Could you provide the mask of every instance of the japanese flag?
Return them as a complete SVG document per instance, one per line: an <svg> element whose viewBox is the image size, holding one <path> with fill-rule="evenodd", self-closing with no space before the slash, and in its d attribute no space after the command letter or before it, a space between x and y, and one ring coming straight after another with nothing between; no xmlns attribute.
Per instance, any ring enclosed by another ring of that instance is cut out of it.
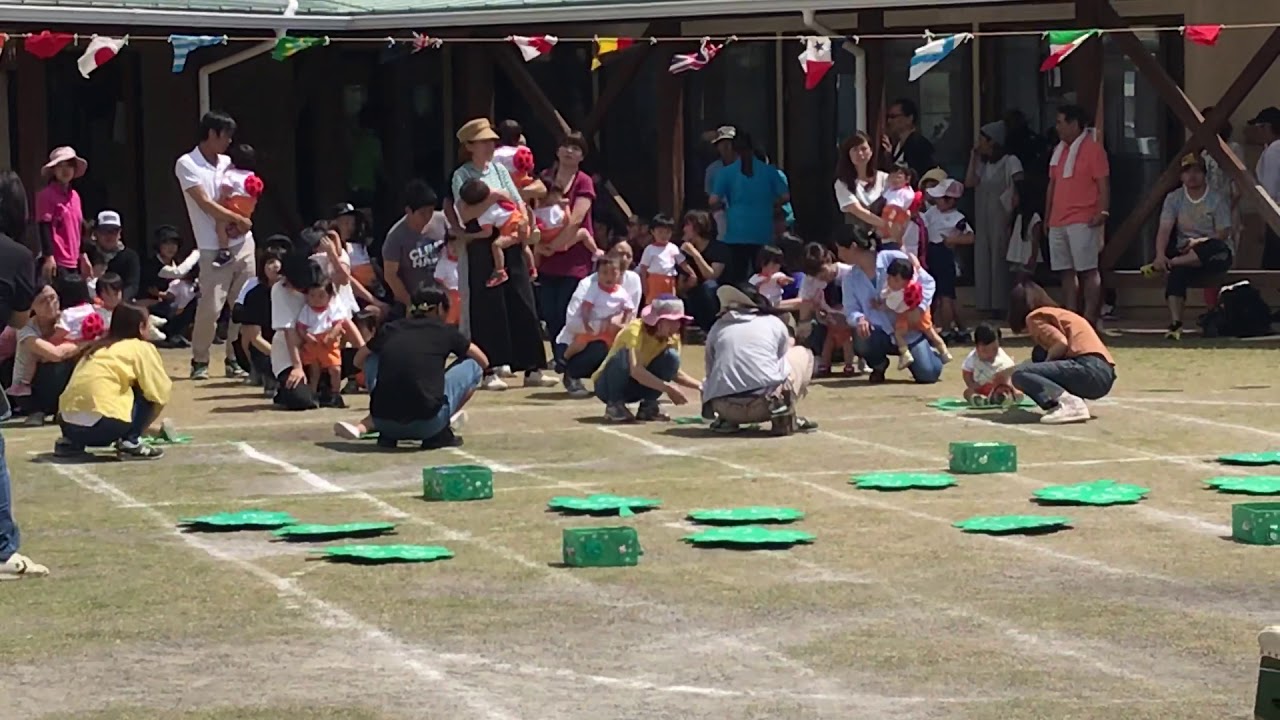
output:
<svg viewBox="0 0 1280 720"><path fill-rule="evenodd" d="M79 59L77 65L83 77L88 78L90 73L113 59L124 46L128 44L129 36L119 39L94 35L85 51Z"/></svg>
<svg viewBox="0 0 1280 720"><path fill-rule="evenodd" d="M552 48L558 43L558 37L550 35L542 36L510 36L510 41L515 44L526 62L551 52Z"/></svg>
<svg viewBox="0 0 1280 720"><path fill-rule="evenodd" d="M830 38L817 36L806 36L801 38L805 48L798 58L805 75L805 88L810 91L817 86L825 75L834 65Z"/></svg>

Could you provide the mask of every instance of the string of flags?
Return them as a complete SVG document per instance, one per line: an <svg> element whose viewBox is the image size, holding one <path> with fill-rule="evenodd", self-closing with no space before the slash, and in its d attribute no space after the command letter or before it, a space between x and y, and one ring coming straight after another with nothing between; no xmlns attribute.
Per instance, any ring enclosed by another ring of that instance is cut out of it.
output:
<svg viewBox="0 0 1280 720"><path fill-rule="evenodd" d="M1046 32L1026 31L989 31L936 37L927 31L924 35L925 44L915 50L908 66L908 81L916 81L962 45L980 36L998 37L1040 35L1047 39L1048 53L1040 68L1043 73L1056 68L1088 40L1119 31L1177 31L1190 43L1213 48L1225 29L1280 28L1280 23L1253 23L1236 25L1212 24L1144 28L1059 30ZM167 41L173 48L172 72L183 73L190 54L198 49L242 41L262 42L265 38L232 38L226 35L194 35L174 34L167 36L91 36L76 65L84 78L110 61L132 41ZM449 43L502 42L513 45L526 63L547 56L561 42L592 43L591 70L602 68L607 60L634 47L669 42L687 43L693 38L623 37L559 38L553 35L514 35L503 38L449 38ZM327 46L333 42L352 43L384 42L391 48L406 47L412 55L426 49L439 49L447 40L414 31L408 38L324 37L285 35L274 39L271 58L282 62L314 47ZM834 65L832 41L891 40L904 39L920 35L886 34L873 36L833 38L818 36L798 36L803 49L797 59L805 76L805 89L815 89ZM700 71L711 63L728 43L741 40L777 42L780 35L743 37L700 38L696 52L672 54L667 70L672 74ZM37 58L50 59L82 39L76 34L46 30L33 33L0 34L0 51L10 40L21 39L23 48Z"/></svg>

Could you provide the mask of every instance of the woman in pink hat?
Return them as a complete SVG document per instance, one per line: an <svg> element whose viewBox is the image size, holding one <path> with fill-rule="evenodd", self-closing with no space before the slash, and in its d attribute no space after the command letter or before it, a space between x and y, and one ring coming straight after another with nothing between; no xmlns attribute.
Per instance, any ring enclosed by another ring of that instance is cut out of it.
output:
<svg viewBox="0 0 1280 720"><path fill-rule="evenodd" d="M41 272L46 279L52 280L56 275L77 272L81 255L82 230L84 219L80 197L70 184L85 174L88 163L69 146L61 146L53 150L40 173L47 184L35 197L34 215L38 226L42 251Z"/></svg>
<svg viewBox="0 0 1280 720"><path fill-rule="evenodd" d="M681 331L690 318L686 315L683 302L675 296L665 295L654 299L640 314L616 335L607 357L593 377L595 396L606 404L606 417L610 422L661 421L670 419L660 410L659 400L665 393L675 405L683 405L689 402L687 390L702 391L702 383L680 370ZM639 403L637 412L633 414L627 407L628 403Z"/></svg>

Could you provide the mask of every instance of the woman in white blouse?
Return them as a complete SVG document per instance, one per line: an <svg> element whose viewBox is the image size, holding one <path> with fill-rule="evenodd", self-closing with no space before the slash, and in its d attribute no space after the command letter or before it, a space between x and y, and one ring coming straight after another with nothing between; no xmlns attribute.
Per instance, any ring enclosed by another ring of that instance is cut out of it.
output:
<svg viewBox="0 0 1280 720"><path fill-rule="evenodd" d="M837 203L842 213L848 216L848 222L863 232L883 230L886 224L870 207L881 198L886 186L887 173L872 168L873 150L869 137L863 131L857 131L840 144L837 161L834 188Z"/></svg>
<svg viewBox="0 0 1280 720"><path fill-rule="evenodd" d="M1011 234L1013 214L1018 204L1016 184L1023 179L1024 169L1018 156L1006 153L1007 126L1004 121L995 121L981 127L979 141L973 150L964 185L975 190L975 223L974 260L975 306L981 312L991 313L1006 308L1011 286L1006 258Z"/></svg>

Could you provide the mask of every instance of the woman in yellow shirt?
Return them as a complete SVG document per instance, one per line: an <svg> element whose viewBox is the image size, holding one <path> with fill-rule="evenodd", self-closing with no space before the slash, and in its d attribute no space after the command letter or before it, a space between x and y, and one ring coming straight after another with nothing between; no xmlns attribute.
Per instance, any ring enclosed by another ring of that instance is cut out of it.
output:
<svg viewBox="0 0 1280 720"><path fill-rule="evenodd" d="M63 435L55 444L55 457L71 457L82 455L87 447L105 447L114 445L119 459L157 459L163 455L163 450L143 443L140 436L158 419L163 408L169 401L172 384L156 347L144 339L149 333L149 314L146 309L130 304L123 304L115 308L106 337L87 347L59 401L59 423ZM160 433L171 436L173 432L166 421Z"/></svg>
<svg viewBox="0 0 1280 720"><path fill-rule="evenodd" d="M639 317L620 330L615 338L608 355L593 377L595 396L606 404L606 417L610 422L663 421L670 419L659 409L659 399L665 393L676 406L688 403L685 389L701 392L702 384L680 369L680 331L690 319L685 313L683 301L673 296L665 295L657 298L641 312ZM626 406L637 401L639 405L635 415Z"/></svg>

